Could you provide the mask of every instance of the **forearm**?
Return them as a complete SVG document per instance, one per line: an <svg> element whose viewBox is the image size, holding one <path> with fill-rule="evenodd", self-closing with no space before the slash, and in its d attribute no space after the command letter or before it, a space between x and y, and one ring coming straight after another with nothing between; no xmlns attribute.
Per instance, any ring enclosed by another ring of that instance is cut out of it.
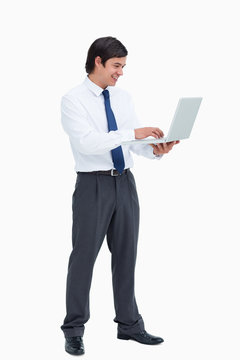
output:
<svg viewBox="0 0 240 360"><path fill-rule="evenodd" d="M153 153L153 148L148 144L144 145L140 144L135 144L137 145L132 145L130 146L130 150L138 155L143 156L149 159L158 159L158 160L162 158L162 155L158 156Z"/></svg>
<svg viewBox="0 0 240 360"><path fill-rule="evenodd" d="M119 146L123 141L134 140L134 130L130 129L125 129L123 130L111 131L108 133L102 133L91 130L87 132L83 133L79 133L74 136L71 133L71 141L78 152L85 154L103 154Z"/></svg>

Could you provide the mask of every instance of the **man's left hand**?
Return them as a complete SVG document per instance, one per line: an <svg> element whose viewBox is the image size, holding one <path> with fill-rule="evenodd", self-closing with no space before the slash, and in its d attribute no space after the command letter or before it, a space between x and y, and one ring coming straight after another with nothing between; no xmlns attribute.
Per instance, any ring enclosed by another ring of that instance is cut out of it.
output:
<svg viewBox="0 0 240 360"><path fill-rule="evenodd" d="M153 147L153 151L154 155L159 155L168 153L171 149L172 151L173 146L179 143L181 141L174 141L165 143L149 144Z"/></svg>

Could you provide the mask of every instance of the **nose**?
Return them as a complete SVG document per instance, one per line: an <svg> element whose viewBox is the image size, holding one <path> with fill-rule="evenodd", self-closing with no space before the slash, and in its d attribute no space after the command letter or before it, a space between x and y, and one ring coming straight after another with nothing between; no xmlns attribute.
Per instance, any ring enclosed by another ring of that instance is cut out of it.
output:
<svg viewBox="0 0 240 360"><path fill-rule="evenodd" d="M123 69L121 67L119 70L118 68L117 74L118 72L118 76L122 76L123 74Z"/></svg>

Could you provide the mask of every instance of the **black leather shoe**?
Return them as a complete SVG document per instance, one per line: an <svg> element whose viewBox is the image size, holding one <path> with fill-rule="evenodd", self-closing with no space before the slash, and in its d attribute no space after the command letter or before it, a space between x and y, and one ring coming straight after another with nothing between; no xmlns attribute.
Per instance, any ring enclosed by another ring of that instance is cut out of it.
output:
<svg viewBox="0 0 240 360"><path fill-rule="evenodd" d="M65 340L65 351L72 355L81 355L85 353L84 348L84 346L83 341L81 336L77 336L75 337L66 337Z"/></svg>
<svg viewBox="0 0 240 360"><path fill-rule="evenodd" d="M121 334L118 333L117 337L118 339L129 340L134 340L140 343L150 345L155 345L164 342L164 341L162 338L151 335L144 330L138 333L129 335Z"/></svg>

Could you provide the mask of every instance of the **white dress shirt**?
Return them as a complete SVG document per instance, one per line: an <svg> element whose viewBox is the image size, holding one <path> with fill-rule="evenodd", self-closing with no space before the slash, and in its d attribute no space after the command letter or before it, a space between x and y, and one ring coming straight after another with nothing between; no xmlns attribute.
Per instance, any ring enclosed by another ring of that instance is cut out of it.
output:
<svg viewBox="0 0 240 360"><path fill-rule="evenodd" d="M105 110L104 97L102 93L103 89L86 77L83 83L75 87L62 97L61 108L61 119L64 130L68 134L75 162L75 172L81 171L86 172L100 170L109 170L114 168L112 159L111 150L119 146L124 141L135 139L134 129L142 127L137 119L132 101L130 95L125 91L117 87L109 86L106 88L109 90L111 107L115 117L118 128L118 130L109 132L106 114ZM142 155L151 159L162 158L153 154L153 149L150 145L132 144L130 145L122 145L125 163L125 168L132 168L133 162L131 151L139 155Z"/></svg>

